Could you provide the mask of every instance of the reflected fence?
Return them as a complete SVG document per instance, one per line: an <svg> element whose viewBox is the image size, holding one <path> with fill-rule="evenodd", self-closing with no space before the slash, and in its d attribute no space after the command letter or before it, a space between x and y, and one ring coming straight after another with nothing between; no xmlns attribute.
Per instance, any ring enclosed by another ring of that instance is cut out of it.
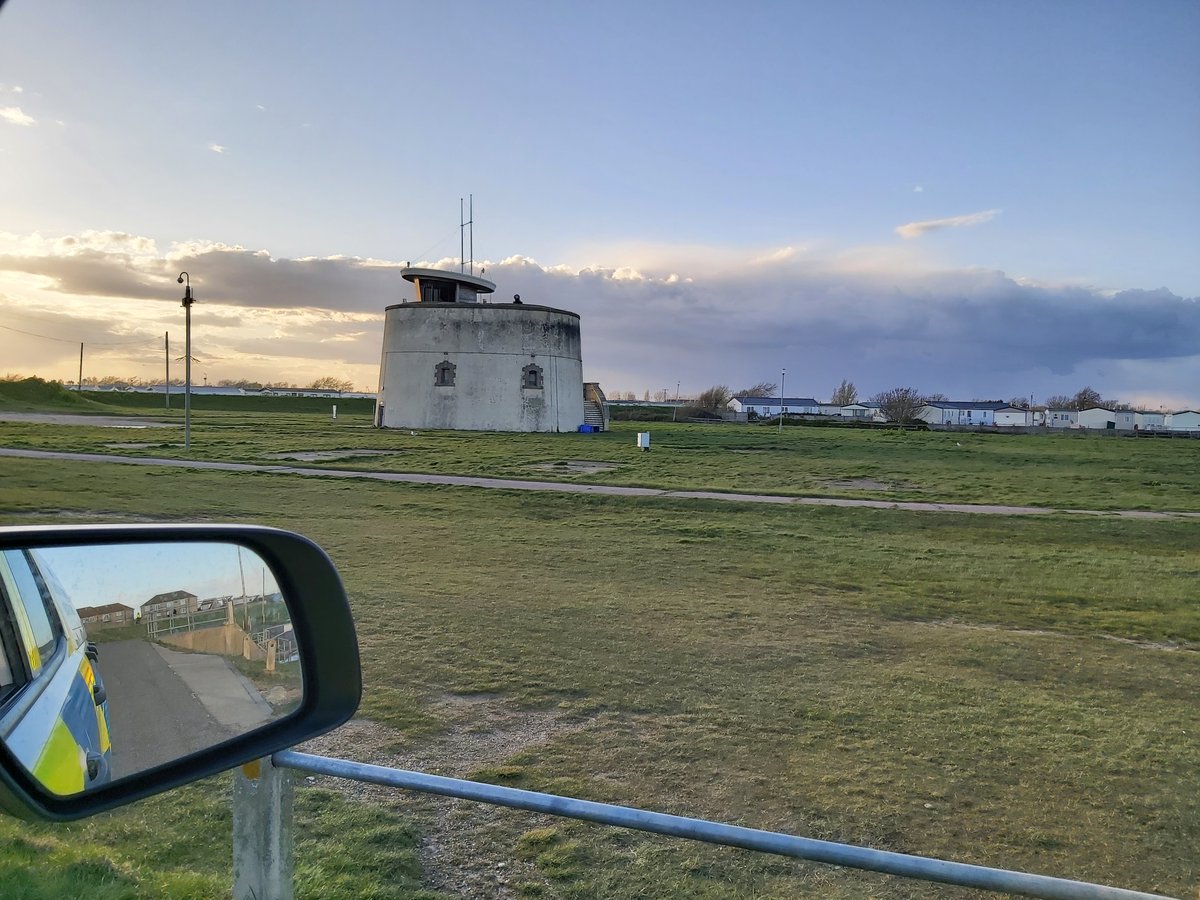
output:
<svg viewBox="0 0 1200 900"><path fill-rule="evenodd" d="M234 900L290 900L292 896L292 782L289 770L334 777L518 809L686 839L916 879L1016 895L1067 900L1147 900L1163 896L1061 878L911 855L761 830L711 821L338 759L286 749L241 768L234 774Z"/></svg>

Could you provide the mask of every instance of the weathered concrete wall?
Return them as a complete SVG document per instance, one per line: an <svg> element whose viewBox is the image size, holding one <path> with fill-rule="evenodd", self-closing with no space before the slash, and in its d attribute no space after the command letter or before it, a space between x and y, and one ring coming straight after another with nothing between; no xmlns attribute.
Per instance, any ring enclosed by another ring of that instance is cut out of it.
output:
<svg viewBox="0 0 1200 900"><path fill-rule="evenodd" d="M196 652L211 653L229 656L242 656L247 659L258 660L265 659L267 653L252 641L243 629L236 625L228 623L218 626L163 636L161 642Z"/></svg>
<svg viewBox="0 0 1200 900"><path fill-rule="evenodd" d="M535 432L575 431L584 420L580 317L570 312L525 304L449 304L409 303L386 309L377 421L382 427ZM530 364L541 368L542 388L529 388L522 377ZM436 384L436 366L445 363L453 366L453 385Z"/></svg>

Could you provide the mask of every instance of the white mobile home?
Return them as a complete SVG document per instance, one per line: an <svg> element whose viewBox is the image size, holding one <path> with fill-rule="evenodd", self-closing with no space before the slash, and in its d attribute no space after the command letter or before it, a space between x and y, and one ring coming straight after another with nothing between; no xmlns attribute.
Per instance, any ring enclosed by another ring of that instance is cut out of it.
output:
<svg viewBox="0 0 1200 900"><path fill-rule="evenodd" d="M739 413L754 414L758 416L779 416L781 409L788 415L817 415L821 405L813 398L781 397L769 398L740 395L732 398L729 407Z"/></svg>
<svg viewBox="0 0 1200 900"><path fill-rule="evenodd" d="M1163 430L1165 427L1166 413L1162 412L1152 412L1140 411L1135 413L1135 429L1142 431L1152 431Z"/></svg>
<svg viewBox="0 0 1200 900"><path fill-rule="evenodd" d="M1200 411L1192 410L1184 410L1172 413L1167 418L1166 427L1172 430L1200 430Z"/></svg>
<svg viewBox="0 0 1200 900"><path fill-rule="evenodd" d="M1001 401L934 401L925 405L918 414L919 418L931 424L966 426L994 425L996 410L1010 409L1008 404Z"/></svg>

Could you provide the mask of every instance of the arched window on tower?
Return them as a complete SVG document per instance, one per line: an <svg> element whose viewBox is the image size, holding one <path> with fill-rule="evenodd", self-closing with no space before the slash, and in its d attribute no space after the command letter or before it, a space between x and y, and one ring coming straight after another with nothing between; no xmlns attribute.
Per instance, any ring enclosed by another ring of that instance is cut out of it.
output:
<svg viewBox="0 0 1200 900"><path fill-rule="evenodd" d="M446 387L453 387L455 384L455 375L456 365L445 360L435 365L435 386Z"/></svg>
<svg viewBox="0 0 1200 900"><path fill-rule="evenodd" d="M535 364L529 364L523 368L522 383L522 388L532 390L540 390L544 388L543 375L543 369Z"/></svg>

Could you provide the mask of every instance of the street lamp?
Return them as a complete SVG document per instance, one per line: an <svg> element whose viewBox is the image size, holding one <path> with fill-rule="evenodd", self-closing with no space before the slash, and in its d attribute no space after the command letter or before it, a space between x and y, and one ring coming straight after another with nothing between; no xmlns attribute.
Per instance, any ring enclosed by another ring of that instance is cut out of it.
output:
<svg viewBox="0 0 1200 900"><path fill-rule="evenodd" d="M781 369L780 396L780 413L778 430L780 434L782 434L784 410L784 403L785 393L784 389L786 374L786 368Z"/></svg>
<svg viewBox="0 0 1200 900"><path fill-rule="evenodd" d="M185 309L185 452L190 451L190 407L191 385L191 307L194 302L189 275L186 271L181 272L177 280L180 284L186 284L182 305Z"/></svg>

